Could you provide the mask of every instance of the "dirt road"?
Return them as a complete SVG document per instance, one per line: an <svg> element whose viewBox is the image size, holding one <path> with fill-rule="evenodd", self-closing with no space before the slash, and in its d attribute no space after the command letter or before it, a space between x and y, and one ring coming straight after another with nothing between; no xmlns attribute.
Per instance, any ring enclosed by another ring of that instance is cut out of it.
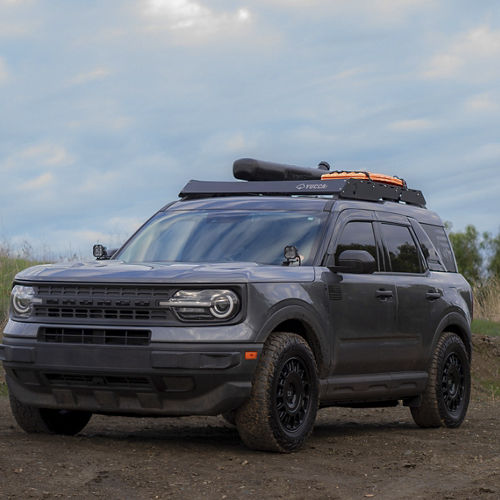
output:
<svg viewBox="0 0 500 500"><path fill-rule="evenodd" d="M467 418L461 428L425 430L416 427L406 407L354 410L339 408L324 409L319 412L313 435L298 453L283 455L250 451L243 446L236 430L219 417L194 417L179 419L139 419L95 416L81 434L75 437L27 435L18 428L11 415L0 369L0 498L42 498L171 499L326 499L465 499L496 500L500 498L500 401L499 397L500 338L474 336L473 375L473 397Z"/></svg>
<svg viewBox="0 0 500 500"><path fill-rule="evenodd" d="M24 434L15 424L8 407L8 399L3 395L0 399L0 498L121 498L125 499L162 498L185 499L281 498L292 499L306 498L457 499L498 499L500 495L500 459L499 402L473 402L466 421L460 429L420 430L413 424L407 408L375 409L328 409L320 411L313 435L302 450L289 456L250 451L241 444L236 430L217 417L195 417L180 419L136 419L95 416L80 436L68 437Z"/></svg>

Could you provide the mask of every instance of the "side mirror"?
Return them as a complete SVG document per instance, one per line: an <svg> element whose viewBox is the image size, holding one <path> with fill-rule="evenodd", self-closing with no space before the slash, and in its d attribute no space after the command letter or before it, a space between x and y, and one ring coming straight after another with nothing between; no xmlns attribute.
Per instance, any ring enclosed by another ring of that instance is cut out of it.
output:
<svg viewBox="0 0 500 500"><path fill-rule="evenodd" d="M377 266L375 258L370 253L365 250L344 250L339 255L336 266L329 266L330 270L336 272L340 272L358 274L371 274L377 270Z"/></svg>

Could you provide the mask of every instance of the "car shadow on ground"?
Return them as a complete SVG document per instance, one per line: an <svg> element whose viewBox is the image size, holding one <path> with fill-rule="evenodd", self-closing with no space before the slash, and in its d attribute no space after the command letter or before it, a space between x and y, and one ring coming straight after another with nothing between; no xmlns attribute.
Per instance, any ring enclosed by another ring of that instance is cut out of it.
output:
<svg viewBox="0 0 500 500"><path fill-rule="evenodd" d="M116 443L127 442L146 446L154 444L166 443L170 446L180 445L184 448L192 445L208 449L213 448L219 451L223 450L234 451L236 447L245 449L239 437L236 427L226 423L221 419L206 417L207 423L199 423L190 421L190 417L183 419L159 419L143 421L134 419L128 419L98 416L77 436L83 440L90 440L96 444L103 441ZM352 420L327 422L323 420L314 427L313 434L305 444L334 438L355 437L360 438L397 431L418 431L418 427L413 422L396 420L389 422L374 423L358 422Z"/></svg>

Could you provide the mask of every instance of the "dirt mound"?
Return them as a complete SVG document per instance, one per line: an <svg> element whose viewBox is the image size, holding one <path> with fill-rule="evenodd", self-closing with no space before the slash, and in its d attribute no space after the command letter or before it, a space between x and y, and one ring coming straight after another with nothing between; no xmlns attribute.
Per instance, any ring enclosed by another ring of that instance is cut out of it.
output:
<svg viewBox="0 0 500 500"><path fill-rule="evenodd" d="M473 345L472 368L473 397L481 399L500 399L500 337L495 337L480 335L473 335L472 339Z"/></svg>

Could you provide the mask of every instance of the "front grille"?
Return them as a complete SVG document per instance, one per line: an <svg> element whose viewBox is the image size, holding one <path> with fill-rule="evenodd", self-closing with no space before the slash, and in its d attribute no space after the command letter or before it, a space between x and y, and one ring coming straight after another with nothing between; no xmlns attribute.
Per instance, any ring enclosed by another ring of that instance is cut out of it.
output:
<svg viewBox="0 0 500 500"><path fill-rule="evenodd" d="M57 318L82 319L101 319L120 320L143 321L159 321L168 319L170 313L165 309L122 309L109 307L105 309L78 307L54 307L40 306L36 305L34 308L34 316L40 317Z"/></svg>
<svg viewBox="0 0 500 500"><path fill-rule="evenodd" d="M66 296L91 297L112 297L135 298L145 298L162 297L169 294L169 290L162 287L134 286L81 285L38 284L38 295L42 297L49 296L63 297Z"/></svg>
<svg viewBox="0 0 500 500"><path fill-rule="evenodd" d="M37 296L42 299L42 303L33 305L33 314L37 319L44 318L66 320L115 321L165 324L166 321L174 319L172 313L166 308L158 307L158 302L170 299L175 289L163 286L156 287L140 286L75 285L48 284L39 284L37 288Z"/></svg>
<svg viewBox="0 0 500 500"><path fill-rule="evenodd" d="M149 345L151 334L150 330L109 329L91 329L87 328L83 329L75 328L54 328L44 327L39 329L38 338L39 342L56 343L87 344L122 345L131 345L136 346L145 345Z"/></svg>
<svg viewBox="0 0 500 500"><path fill-rule="evenodd" d="M50 385L65 387L69 386L92 387L104 387L143 388L152 386L149 378L144 376L100 375L69 373L45 373L44 376Z"/></svg>

